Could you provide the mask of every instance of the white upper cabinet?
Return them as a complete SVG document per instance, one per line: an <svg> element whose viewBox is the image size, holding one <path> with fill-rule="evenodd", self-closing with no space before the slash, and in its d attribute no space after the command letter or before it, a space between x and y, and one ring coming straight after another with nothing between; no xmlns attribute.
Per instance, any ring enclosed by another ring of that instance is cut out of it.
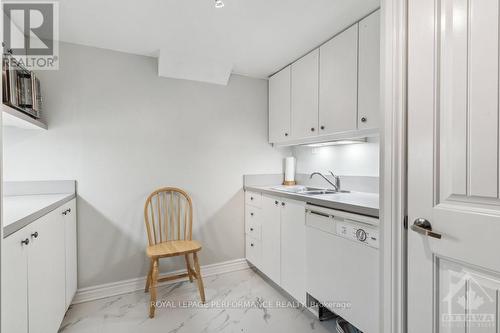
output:
<svg viewBox="0 0 500 333"><path fill-rule="evenodd" d="M359 56L358 111L358 129L377 128L379 124L380 100L380 12L379 10L359 22Z"/></svg>
<svg viewBox="0 0 500 333"><path fill-rule="evenodd" d="M316 136L318 132L318 78L319 50L316 49L291 65L291 135L293 139L297 139Z"/></svg>
<svg viewBox="0 0 500 333"><path fill-rule="evenodd" d="M320 134L329 134L343 131L356 130L357 126L357 96L358 74L358 25L356 24L338 35L320 47L319 86L320 86L319 101L319 118Z"/></svg>
<svg viewBox="0 0 500 333"><path fill-rule="evenodd" d="M349 138L360 135L365 136L378 134L380 90L380 11L378 10L359 22L354 24L327 42L274 75L269 80L269 142L281 144L300 144Z"/></svg>
<svg viewBox="0 0 500 333"><path fill-rule="evenodd" d="M269 80L269 141L277 143L284 141L290 137L290 119L291 115L290 111L291 77L291 66L289 66L272 76Z"/></svg>

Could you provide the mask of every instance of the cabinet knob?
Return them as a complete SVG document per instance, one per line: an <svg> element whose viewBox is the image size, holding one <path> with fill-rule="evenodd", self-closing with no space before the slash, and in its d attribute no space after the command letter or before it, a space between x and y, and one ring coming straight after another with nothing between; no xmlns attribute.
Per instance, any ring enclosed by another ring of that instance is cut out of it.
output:
<svg viewBox="0 0 500 333"><path fill-rule="evenodd" d="M27 237L26 239L21 241L21 245L28 245L29 244L29 240Z"/></svg>
<svg viewBox="0 0 500 333"><path fill-rule="evenodd" d="M253 243L250 244L252 248L254 245Z"/></svg>
<svg viewBox="0 0 500 333"><path fill-rule="evenodd" d="M311 131L314 132L315 130L314 126L313 128L312 126Z"/></svg>
<svg viewBox="0 0 500 333"><path fill-rule="evenodd" d="M325 126L321 126L320 129L323 130L325 129Z"/></svg>
<svg viewBox="0 0 500 333"><path fill-rule="evenodd" d="M38 236L38 232L35 232L31 234L32 239L33 238L37 238Z"/></svg>
<svg viewBox="0 0 500 333"><path fill-rule="evenodd" d="M275 201L275 205L278 205L280 203L277 201Z"/></svg>
<svg viewBox="0 0 500 333"><path fill-rule="evenodd" d="M281 205L284 206L285 206L285 202L282 202Z"/></svg>
<svg viewBox="0 0 500 333"><path fill-rule="evenodd" d="M255 229L251 228L250 227L250 231L253 231Z"/></svg>
<svg viewBox="0 0 500 333"><path fill-rule="evenodd" d="M250 197L250 200L254 200L254 198L252 197Z"/></svg>
<svg viewBox="0 0 500 333"><path fill-rule="evenodd" d="M362 117L361 119L361 123L362 121L363 123L367 121L367 118L366 117Z"/></svg>
<svg viewBox="0 0 500 333"><path fill-rule="evenodd" d="M252 212L249 214L252 216L254 216L254 213Z"/></svg>
<svg viewBox="0 0 500 333"><path fill-rule="evenodd" d="M71 208L68 208L67 211L69 214L71 212Z"/></svg>
<svg viewBox="0 0 500 333"><path fill-rule="evenodd" d="M284 133L284 136L288 136L288 133Z"/></svg>

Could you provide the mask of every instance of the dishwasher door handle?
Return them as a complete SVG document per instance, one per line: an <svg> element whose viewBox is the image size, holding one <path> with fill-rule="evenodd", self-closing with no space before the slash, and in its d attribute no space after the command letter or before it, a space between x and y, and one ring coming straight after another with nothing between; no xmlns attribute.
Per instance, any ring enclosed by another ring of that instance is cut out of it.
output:
<svg viewBox="0 0 500 333"><path fill-rule="evenodd" d="M320 212L309 210L307 211L311 214L313 214L318 215L323 217L327 217L328 218L333 217L333 216L326 213Z"/></svg>

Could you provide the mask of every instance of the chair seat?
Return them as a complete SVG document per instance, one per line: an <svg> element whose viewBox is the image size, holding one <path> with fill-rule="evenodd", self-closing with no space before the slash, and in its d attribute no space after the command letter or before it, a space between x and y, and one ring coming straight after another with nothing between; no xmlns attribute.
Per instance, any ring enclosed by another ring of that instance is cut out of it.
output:
<svg viewBox="0 0 500 333"><path fill-rule="evenodd" d="M196 252L201 250L201 244L194 240L189 241L185 240L176 240L174 241L169 241L150 246L148 246L146 251L148 256L154 258L176 256L189 253Z"/></svg>

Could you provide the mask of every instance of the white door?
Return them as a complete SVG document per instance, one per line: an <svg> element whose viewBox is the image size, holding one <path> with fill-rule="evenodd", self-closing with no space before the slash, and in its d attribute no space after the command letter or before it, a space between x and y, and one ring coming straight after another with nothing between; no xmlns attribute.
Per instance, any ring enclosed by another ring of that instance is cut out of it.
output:
<svg viewBox="0 0 500 333"><path fill-rule="evenodd" d="M379 107L380 103L380 10L379 10L359 22L359 51L358 96L358 129L377 128L378 124L380 109Z"/></svg>
<svg viewBox="0 0 500 333"><path fill-rule="evenodd" d="M276 198L266 196L262 195L262 200L261 231L262 235L261 270L265 274L276 283L280 285L280 208L281 202Z"/></svg>
<svg viewBox="0 0 500 333"><path fill-rule="evenodd" d="M1 307L2 311L1 332L5 332L28 333L28 308L27 255L30 245L29 233L21 230L9 236L2 241L2 266L9 269L2 269Z"/></svg>
<svg viewBox="0 0 500 333"><path fill-rule="evenodd" d="M278 143L290 138L290 123L291 111L290 107L291 81L291 66L289 66L274 75L269 80L269 142L274 143Z"/></svg>
<svg viewBox="0 0 500 333"><path fill-rule="evenodd" d="M320 47L319 104L319 124L320 134L327 134L342 131L357 129L357 96L358 74L358 24L355 24Z"/></svg>
<svg viewBox="0 0 500 333"><path fill-rule="evenodd" d="M303 304L305 304L306 295L305 288L305 254L306 250L305 241L305 203L291 200L285 200L281 210L281 287L296 299Z"/></svg>
<svg viewBox="0 0 500 333"><path fill-rule="evenodd" d="M62 213L65 235L65 278L66 282L65 301L66 309L70 306L77 289L77 234L76 211L76 199L74 199L67 204L63 206L63 215Z"/></svg>
<svg viewBox="0 0 500 333"><path fill-rule="evenodd" d="M28 293L29 333L40 333L57 332L65 312L65 260L64 239L65 235L63 221L60 216L61 211L58 209L42 217L33 223L30 227L32 237L31 239L28 257Z"/></svg>
<svg viewBox="0 0 500 333"><path fill-rule="evenodd" d="M310 137L318 135L318 80L319 50L316 49L297 61L291 65L291 134L294 139Z"/></svg>
<svg viewBox="0 0 500 333"><path fill-rule="evenodd" d="M409 333L436 332L499 332L500 264L499 132L499 0L420 0L408 2L409 33L408 66L408 219L408 329Z"/></svg>

